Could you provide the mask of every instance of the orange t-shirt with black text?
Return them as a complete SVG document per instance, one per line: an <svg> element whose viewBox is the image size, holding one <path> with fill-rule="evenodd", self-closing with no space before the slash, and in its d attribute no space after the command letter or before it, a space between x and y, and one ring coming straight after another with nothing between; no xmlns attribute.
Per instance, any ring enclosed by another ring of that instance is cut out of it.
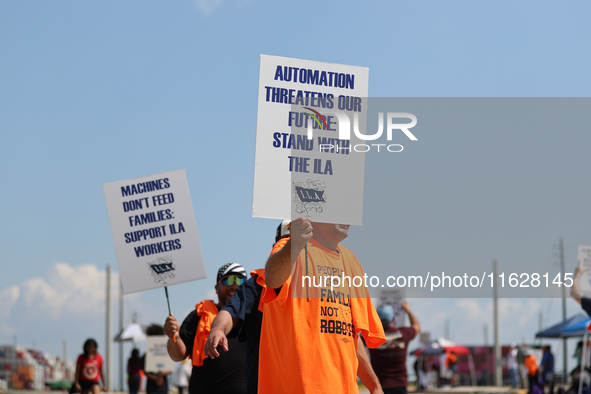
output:
<svg viewBox="0 0 591 394"><path fill-rule="evenodd" d="M331 291L330 286L310 287L307 280L308 293L302 288L303 276L313 277L317 285L322 277L329 275L363 276L363 270L360 263L351 251L339 244L337 252L328 250L312 238L308 244L308 261L306 274L306 250L302 250L292 269L292 274L278 292L273 289L266 288L261 297L264 304L263 322L261 334L259 366L259 394L282 393L336 393L343 394L358 393L357 378L357 334L361 332L368 346L374 349L386 341L380 320L372 304L367 288L342 289ZM297 294L291 292L298 289Z"/></svg>

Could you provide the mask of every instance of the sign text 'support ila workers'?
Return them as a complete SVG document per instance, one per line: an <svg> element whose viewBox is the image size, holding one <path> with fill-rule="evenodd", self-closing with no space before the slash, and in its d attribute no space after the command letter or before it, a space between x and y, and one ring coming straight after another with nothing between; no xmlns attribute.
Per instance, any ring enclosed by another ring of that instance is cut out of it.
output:
<svg viewBox="0 0 591 394"><path fill-rule="evenodd" d="M103 185L112 232L122 284L125 294L167 286L199 279L206 277L202 254L187 181L184 169L111 183Z"/></svg>

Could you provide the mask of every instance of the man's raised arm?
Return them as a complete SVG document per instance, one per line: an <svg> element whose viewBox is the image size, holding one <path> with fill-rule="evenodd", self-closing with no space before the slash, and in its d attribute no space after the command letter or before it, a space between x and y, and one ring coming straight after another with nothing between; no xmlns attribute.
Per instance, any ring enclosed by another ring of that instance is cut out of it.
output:
<svg viewBox="0 0 591 394"><path fill-rule="evenodd" d="M575 268L574 274L573 283L570 290L570 295L577 303L582 304L583 293L581 292L579 282L582 275L587 270L583 268L581 261L579 259L579 265Z"/></svg>
<svg viewBox="0 0 591 394"><path fill-rule="evenodd" d="M286 244L284 248L269 257L266 264L265 271L265 277L266 287L274 289L281 287L290 276L292 264L296 261L299 254L309 240L313 235L312 230L311 218L300 217L292 221L290 225L290 239Z"/></svg>
<svg viewBox="0 0 591 394"><path fill-rule="evenodd" d="M406 301L401 303L401 306L404 311L408 314L411 326L415 329L415 335L418 335L421 331L421 329L419 321L417 317L411 312L410 307L408 301Z"/></svg>

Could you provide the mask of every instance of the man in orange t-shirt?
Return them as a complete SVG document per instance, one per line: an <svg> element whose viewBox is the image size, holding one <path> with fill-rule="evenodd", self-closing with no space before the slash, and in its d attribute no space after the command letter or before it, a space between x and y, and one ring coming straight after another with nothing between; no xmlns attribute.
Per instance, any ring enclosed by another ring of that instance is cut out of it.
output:
<svg viewBox="0 0 591 394"><path fill-rule="evenodd" d="M529 389L528 393L540 392L540 389L534 389L535 386L540 386L538 375L538 365L536 357L533 353L529 353L524 359L524 365L528 371Z"/></svg>
<svg viewBox="0 0 591 394"><path fill-rule="evenodd" d="M454 351L449 351L451 352L447 352L447 356L445 362L446 366L451 372L450 384L453 387L457 386L457 380L456 382L457 372L457 356Z"/></svg>
<svg viewBox="0 0 591 394"><path fill-rule="evenodd" d="M323 223L312 223L309 218L297 218L291 222L291 237L284 248L269 257L265 272L266 288L261 297L264 304L263 322L260 341L259 376L259 394L282 393L330 393L349 394L358 393L357 375L372 393L382 393L382 389L372 368L360 334L370 348L375 348L386 341L381 322L373 306L366 287L346 287L335 284L331 289L331 281L326 282L325 277L363 277L364 273L360 263L352 252L339 244L348 234L349 226Z"/></svg>

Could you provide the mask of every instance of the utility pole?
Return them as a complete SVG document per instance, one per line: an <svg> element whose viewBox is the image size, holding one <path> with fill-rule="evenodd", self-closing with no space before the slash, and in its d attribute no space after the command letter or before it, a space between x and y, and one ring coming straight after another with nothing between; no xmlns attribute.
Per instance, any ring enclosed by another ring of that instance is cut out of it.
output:
<svg viewBox="0 0 591 394"><path fill-rule="evenodd" d="M494 305L494 359L495 381L495 386L502 386L502 374L501 353L501 349L499 341L499 328L498 305L498 292L497 279L498 275L497 270L497 262L496 259L493 263L493 271L494 281L493 285Z"/></svg>
<svg viewBox="0 0 591 394"><path fill-rule="evenodd" d="M560 263L561 273L561 280L564 280L565 276L564 248L563 239L561 238L559 242ZM563 383L566 383L567 369L567 339L563 337ZM567 318L566 311L566 287L563 285L561 285L562 295L562 318L564 322Z"/></svg>
<svg viewBox="0 0 591 394"><path fill-rule="evenodd" d="M490 375L491 377L489 362L489 356L490 352L489 350L488 333L488 327L487 323L484 323L483 330L484 337L485 353L485 358L486 380L486 385L489 385L491 382Z"/></svg>
<svg viewBox="0 0 591 394"><path fill-rule="evenodd" d="M64 339L62 342L62 353L63 371L63 380L68 380L67 372L66 357L66 342ZM64 386L64 392L67 392L67 388L68 387Z"/></svg>
<svg viewBox="0 0 591 394"><path fill-rule="evenodd" d="M119 387L120 391L124 392L124 366L123 341L119 341ZM124 325L123 318L124 320L123 309L123 287L120 281L119 314L119 332L122 333Z"/></svg>
<svg viewBox="0 0 591 394"><path fill-rule="evenodd" d="M110 265L107 265L106 274L106 326L106 369L107 391L112 393L112 372L111 337L112 337L111 332L111 285L110 281L111 277L111 269Z"/></svg>
<svg viewBox="0 0 591 394"><path fill-rule="evenodd" d="M14 350L12 353L13 356L11 360L12 365L11 366L11 370L13 371L17 369L16 363L17 361L17 334L13 335L14 345Z"/></svg>

